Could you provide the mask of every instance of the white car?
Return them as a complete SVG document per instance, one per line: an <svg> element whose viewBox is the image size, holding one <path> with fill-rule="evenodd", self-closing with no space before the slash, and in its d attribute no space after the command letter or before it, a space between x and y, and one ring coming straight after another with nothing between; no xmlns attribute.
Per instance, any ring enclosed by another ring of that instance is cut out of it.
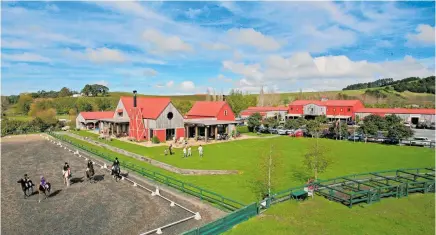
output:
<svg viewBox="0 0 436 235"><path fill-rule="evenodd" d="M288 132L288 130L284 129L278 129L277 132L277 134L282 135L286 135Z"/></svg>

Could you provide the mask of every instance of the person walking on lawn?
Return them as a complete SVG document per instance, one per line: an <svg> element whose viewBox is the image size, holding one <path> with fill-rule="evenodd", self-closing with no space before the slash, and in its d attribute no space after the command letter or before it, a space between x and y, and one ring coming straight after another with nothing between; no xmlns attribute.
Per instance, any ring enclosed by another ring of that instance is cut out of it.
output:
<svg viewBox="0 0 436 235"><path fill-rule="evenodd" d="M198 149L199 154L202 159L203 156L203 148L201 144Z"/></svg>
<svg viewBox="0 0 436 235"><path fill-rule="evenodd" d="M186 158L187 156L187 152L186 145L183 149L183 156L184 154L183 158Z"/></svg>
<svg viewBox="0 0 436 235"><path fill-rule="evenodd" d="M169 154L172 155L173 154L172 149L172 144L170 144L169 147Z"/></svg>
<svg viewBox="0 0 436 235"><path fill-rule="evenodd" d="M191 147L190 145L188 148L188 157L192 156Z"/></svg>

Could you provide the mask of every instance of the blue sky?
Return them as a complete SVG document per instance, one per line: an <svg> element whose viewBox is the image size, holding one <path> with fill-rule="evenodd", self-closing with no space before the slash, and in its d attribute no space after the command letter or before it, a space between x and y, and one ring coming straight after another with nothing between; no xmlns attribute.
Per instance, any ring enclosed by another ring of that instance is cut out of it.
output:
<svg viewBox="0 0 436 235"><path fill-rule="evenodd" d="M336 90L357 82L366 82L385 77L397 79L412 76L434 76L435 64L435 2L249 2L122 2L87 2L2 2L1 43L2 94L7 95L40 90L59 90L63 85L78 91L87 83L105 84L113 91L130 91L135 89L145 94L186 94L205 93L207 89L226 93L232 88L257 93L261 87L278 92L305 90L310 91Z"/></svg>

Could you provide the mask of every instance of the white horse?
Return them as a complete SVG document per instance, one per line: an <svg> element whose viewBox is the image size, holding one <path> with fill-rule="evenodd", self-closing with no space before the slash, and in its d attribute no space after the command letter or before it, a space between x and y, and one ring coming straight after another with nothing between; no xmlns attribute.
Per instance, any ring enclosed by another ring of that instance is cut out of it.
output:
<svg viewBox="0 0 436 235"><path fill-rule="evenodd" d="M69 167L67 171L63 171L64 184L68 185L66 186L69 187L70 185L70 183L71 171Z"/></svg>

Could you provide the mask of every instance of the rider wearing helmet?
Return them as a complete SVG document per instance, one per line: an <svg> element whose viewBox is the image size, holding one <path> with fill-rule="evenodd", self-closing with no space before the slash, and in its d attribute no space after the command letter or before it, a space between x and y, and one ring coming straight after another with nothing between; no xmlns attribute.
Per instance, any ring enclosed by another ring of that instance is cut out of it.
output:
<svg viewBox="0 0 436 235"><path fill-rule="evenodd" d="M44 177L45 176L41 176L40 185L45 189L49 188L48 187L47 183Z"/></svg>
<svg viewBox="0 0 436 235"><path fill-rule="evenodd" d="M113 163L112 170L112 175L114 175L117 170L118 174L120 170L120 163L117 157L116 157Z"/></svg>
<svg viewBox="0 0 436 235"><path fill-rule="evenodd" d="M88 160L87 166L89 169L93 169L93 162L90 160Z"/></svg>

